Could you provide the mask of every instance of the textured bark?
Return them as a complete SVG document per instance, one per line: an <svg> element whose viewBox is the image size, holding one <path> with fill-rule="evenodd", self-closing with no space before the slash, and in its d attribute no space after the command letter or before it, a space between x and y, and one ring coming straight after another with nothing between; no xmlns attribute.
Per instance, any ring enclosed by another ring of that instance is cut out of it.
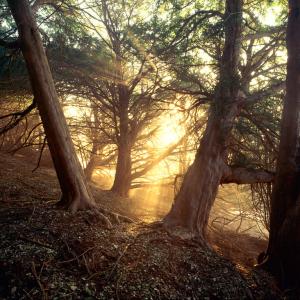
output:
<svg viewBox="0 0 300 300"><path fill-rule="evenodd" d="M132 167L131 160L131 147L127 140L123 139L118 148L118 156L117 161L116 172L113 185L111 190L121 196L128 196L131 184L131 171Z"/></svg>
<svg viewBox="0 0 300 300"><path fill-rule="evenodd" d="M219 84L216 89L214 102L211 108L206 129L193 163L186 173L180 190L175 199L171 210L165 218L163 223L167 227L182 227L203 240L205 239L205 234L210 211L215 199L224 169L224 159L226 155L227 142L233 126L234 121L238 113L239 97L239 80L237 67L239 59L242 16L242 0L226 0L225 23L225 43L220 68Z"/></svg>
<svg viewBox="0 0 300 300"><path fill-rule="evenodd" d="M133 138L130 131L130 127L128 114L129 104L129 92L127 86L120 83L118 87L119 107L119 115L120 121L118 141L118 154L116 170L113 186L112 186L111 190L116 193L122 196L128 196L129 190L130 190L132 165L131 158L131 151L133 142Z"/></svg>
<svg viewBox="0 0 300 300"><path fill-rule="evenodd" d="M276 176L271 202L270 227L270 233L269 244L267 252L267 259L265 264L277 278L284 288L289 287L300 286L300 177L300 132L299 128L300 116L300 62L299 58L300 48L300 40L299 36L300 28L300 0L289 0L289 15L287 33L287 41L288 57L286 87L286 95L284 103L281 125L281 133Z"/></svg>
<svg viewBox="0 0 300 300"><path fill-rule="evenodd" d="M20 42L22 51L27 67L33 92L43 124L49 147L62 192L62 197L60 203L73 211L80 209L90 208L95 206L94 200L91 196L73 145L64 115L61 107L59 103L53 80L41 39L35 20L27 0L7 0L18 28Z"/></svg>

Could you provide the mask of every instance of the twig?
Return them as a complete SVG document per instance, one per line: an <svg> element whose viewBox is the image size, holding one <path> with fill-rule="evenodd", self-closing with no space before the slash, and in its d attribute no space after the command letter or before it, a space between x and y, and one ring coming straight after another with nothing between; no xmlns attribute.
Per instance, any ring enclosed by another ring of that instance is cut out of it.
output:
<svg viewBox="0 0 300 300"><path fill-rule="evenodd" d="M123 251L119 256L120 257L118 257L116 262L111 270L110 274L108 276L109 280L110 279L113 273L117 267L120 261L127 251L128 247L133 243L130 243L126 245Z"/></svg>
<svg viewBox="0 0 300 300"><path fill-rule="evenodd" d="M53 250L53 247L51 245L41 242L40 241L27 238L21 235L18 237L22 240L33 243L34 244L45 247L45 248L49 248L49 249Z"/></svg>
<svg viewBox="0 0 300 300"><path fill-rule="evenodd" d="M80 263L79 259L80 257L85 255L88 252L94 249L97 246L91 247L89 248L82 253L78 256L76 254L72 253L73 251L72 252L68 244L65 241L65 243L67 246L69 252L73 254L74 258L64 261L58 262L58 264L63 264L71 262L77 260L78 264Z"/></svg>
<svg viewBox="0 0 300 300"><path fill-rule="evenodd" d="M11 129L17 126L22 119L27 115L36 107L36 102L34 98L32 102L27 108L26 108L22 111L20 111L12 113L6 115L0 116L0 119L11 118L7 124L2 128L0 128L0 135L5 133Z"/></svg>
<svg viewBox="0 0 300 300"><path fill-rule="evenodd" d="M48 298L42 283L41 284L40 275L42 274L37 275L36 269L34 261L32 261L32 268L31 266L32 273L34 276L41 290L43 296L42 298L43 300L47 300L47 298Z"/></svg>
<svg viewBox="0 0 300 300"><path fill-rule="evenodd" d="M25 289L21 289L25 292L26 296L30 299L33 299L30 294L32 290L28 293Z"/></svg>
<svg viewBox="0 0 300 300"><path fill-rule="evenodd" d="M28 221L28 223L30 223L35 212L36 207L34 206L32 213L29 218Z"/></svg>
<svg viewBox="0 0 300 300"><path fill-rule="evenodd" d="M37 163L36 167L32 170L32 173L36 171L39 167L42 157L43 152L46 145L46 137L44 137L44 138L41 150L40 151L39 157Z"/></svg>
<svg viewBox="0 0 300 300"><path fill-rule="evenodd" d="M89 268L88 263L86 259L84 254L82 255L84 262L85 266L88 273L90 276L92 274Z"/></svg>

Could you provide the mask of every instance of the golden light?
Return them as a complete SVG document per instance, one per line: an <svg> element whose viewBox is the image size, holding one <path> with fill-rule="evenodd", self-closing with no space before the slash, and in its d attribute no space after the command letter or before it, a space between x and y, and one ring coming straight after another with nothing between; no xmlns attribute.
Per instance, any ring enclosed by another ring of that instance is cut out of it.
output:
<svg viewBox="0 0 300 300"><path fill-rule="evenodd" d="M173 182L173 178L175 174L178 174L180 161L174 156L168 156L157 164L154 168L149 171L144 178L145 182L152 183L148 186L131 190L130 195L132 199L131 209L136 211L145 222L152 221L160 218L167 213L172 203L174 188L171 184L167 184ZM156 150L156 156L160 155L169 148L176 144L186 133L186 130L184 120L184 114L176 106L171 104L167 108L166 113L165 113L159 117L155 125L159 127L159 128L152 140L147 142L147 148Z"/></svg>
<svg viewBox="0 0 300 300"><path fill-rule="evenodd" d="M67 118L77 118L80 113L80 109L78 107L74 106L67 106L66 108L65 106L64 112Z"/></svg>
<svg viewBox="0 0 300 300"><path fill-rule="evenodd" d="M173 176L179 172L179 160L174 156L170 156L165 158L154 167L142 178L137 179L140 182L151 183L151 185L131 190L130 194L131 200L131 210L138 211L144 221L152 221L164 215L169 210L173 197L173 185L166 185L167 181L172 181ZM177 143L186 133L184 113L174 104L170 104L165 108L165 112L147 129L151 131L152 127L158 127L158 129L153 137L148 140L145 144L145 148L149 149L148 155L154 154L153 158L160 156L165 151ZM93 178L100 188L107 189L111 187L115 173L115 169L110 166L105 166L100 169L96 169L94 173ZM64 112L71 125L73 121L83 120L90 112L89 108L78 107L74 105L71 97L68 104L64 106ZM79 132L73 132L75 143L89 148L88 138ZM78 157L83 167L87 164L85 160L81 155L80 151L77 151Z"/></svg>
<svg viewBox="0 0 300 300"><path fill-rule="evenodd" d="M171 105L170 110L169 112L161 116L158 123L159 129L158 133L157 134L156 139L154 142L155 146L159 149L168 148L166 147L170 146L180 140L180 139L185 133L185 129L182 123L183 123L183 119L184 117L183 113L178 110L175 106Z"/></svg>
<svg viewBox="0 0 300 300"><path fill-rule="evenodd" d="M175 143L180 139L183 134L183 130L182 127L176 126L176 122L175 125L171 118L170 120L165 121L160 130L158 134L157 139L158 147L160 148L164 148L170 145Z"/></svg>

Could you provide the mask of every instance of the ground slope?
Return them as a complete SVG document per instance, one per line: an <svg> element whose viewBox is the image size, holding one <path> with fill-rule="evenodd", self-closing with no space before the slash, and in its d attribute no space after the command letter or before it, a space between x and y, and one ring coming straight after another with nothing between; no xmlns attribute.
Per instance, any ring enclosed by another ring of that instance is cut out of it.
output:
<svg viewBox="0 0 300 300"><path fill-rule="evenodd" d="M230 240L242 239L246 246L245 237L238 237L231 233L213 235L213 244L218 253L192 242L173 237L158 227L141 222L138 217L127 210L130 200L119 198L109 192L104 192L94 187L93 191L99 205L104 208L129 217L136 222L121 221L108 230L92 212L80 212L75 215L56 209L54 204L59 195L58 185L53 170L40 169L32 173L33 166L21 157L13 158L1 153L0 161L0 299L221 299L280 299L280 294L271 278L262 271L252 271L250 267L254 260L252 250L234 249ZM257 244L262 247L261 242L254 240L249 245Z"/></svg>

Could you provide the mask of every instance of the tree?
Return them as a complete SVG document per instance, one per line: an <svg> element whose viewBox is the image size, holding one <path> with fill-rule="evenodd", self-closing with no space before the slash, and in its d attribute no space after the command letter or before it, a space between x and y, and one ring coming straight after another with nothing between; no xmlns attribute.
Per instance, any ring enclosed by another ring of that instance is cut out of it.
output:
<svg viewBox="0 0 300 300"><path fill-rule="evenodd" d="M162 112L159 100L168 100L164 93L159 88L160 75L164 70L160 70L156 59L151 51L154 43L153 39L142 41L137 39L140 19L139 13L146 5L141 1L110 1L106 0L98 1L91 0L86 3L93 10L80 6L78 10L83 18L82 22L88 26L103 47L104 57L94 57L95 63L87 70L73 68L76 74L69 83L75 86L73 90L80 97L88 99L93 107L97 109L102 121L98 125L99 136L104 134L110 144L116 148L116 170L112 190L122 196L128 196L132 181L143 175L152 168L175 149L174 144L162 154L147 156L143 155L145 141L155 133L155 125L151 124ZM90 174L92 165L91 162L88 169ZM102 27L101 31L97 30L100 23ZM104 68L100 69L101 64Z"/></svg>
<svg viewBox="0 0 300 300"><path fill-rule="evenodd" d="M299 141L300 133L299 129L300 115L300 88L299 84L300 76L300 63L299 59L300 45L299 31L300 29L300 0L289 0L289 13L286 40L288 55L286 86L286 94L284 102L281 124L280 141L275 182L271 202L270 227L269 245L267 251L267 259L264 265L276 276L282 287L287 288L299 287L300 269L300 187L299 183L300 179L300 152Z"/></svg>
<svg viewBox="0 0 300 300"><path fill-rule="evenodd" d="M176 89L198 98L196 102L196 106L210 105L207 125L193 164L187 171L180 190L176 196L171 210L164 220L164 225L170 228L179 226L204 240L210 210L214 201L219 184L227 183L248 184L269 184L274 180L273 163L264 155L258 155L257 148L261 151L267 147L274 157L277 138L277 120L273 122L275 98L277 103L281 91L284 87L284 83L281 79L283 63L276 49L282 50L282 26L264 26L254 15L252 2L239 3L243 7L243 11L228 12L234 5L238 6L237 2L226 1L225 14L223 14L220 2L218 7L205 10L205 6L200 7L184 20L180 20L178 33L174 38L176 49L180 49L180 41L186 41L188 53L193 54L193 49L197 49L203 56L209 57L206 61L194 55L192 59L193 64L188 64L184 59L186 54L173 65L178 67L178 79L182 82L177 85ZM198 29L198 37L193 38L190 27ZM208 75L206 70L204 77L201 71L203 66L211 70ZM232 20L241 16L242 12L244 16L243 21ZM274 137L276 141L271 144L266 142ZM184 72L179 69L182 63L185 67ZM270 70L274 70L275 76L270 75ZM255 140L255 145L250 139L251 135ZM240 33L239 37L232 33ZM169 88L176 88L172 84ZM236 30L231 27L237 26Z"/></svg>
<svg viewBox="0 0 300 300"><path fill-rule="evenodd" d="M239 93L239 84L238 65L240 52L241 38L242 14L242 0L227 0L224 19L225 35L224 47L220 67L219 83L216 89L214 103L211 107L205 132L193 163L188 170L185 176L180 190L175 199L171 210L164 219L164 225L168 227L180 226L187 229L204 241L205 239L205 233L210 211L214 201L223 173L227 147L228 139L232 129L234 121L238 113L239 105L241 101Z"/></svg>
<svg viewBox="0 0 300 300"><path fill-rule="evenodd" d="M92 208L96 206L86 182L71 139L64 115L59 103L53 80L41 39L32 11L27 0L7 0L17 26L19 34L19 38L23 55L26 63L33 92L42 121L51 154L62 192L60 204L68 208L74 212L80 209Z"/></svg>

